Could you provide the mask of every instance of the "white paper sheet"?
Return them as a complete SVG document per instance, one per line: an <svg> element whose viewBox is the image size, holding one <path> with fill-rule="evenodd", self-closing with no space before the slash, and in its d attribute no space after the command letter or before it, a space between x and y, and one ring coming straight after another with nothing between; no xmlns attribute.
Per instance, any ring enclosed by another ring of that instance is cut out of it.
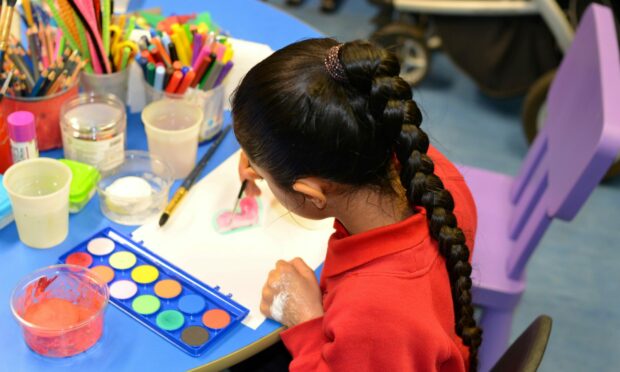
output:
<svg viewBox="0 0 620 372"><path fill-rule="evenodd" d="M311 221L289 214L275 199L265 183L260 185L263 192L260 198L261 208L261 221L258 227L222 235L215 231L213 221L217 212L232 208L240 185L237 172L239 154L235 153L217 168L194 186L187 195L164 228L159 228L155 222L142 226L132 234L135 241L142 241L146 247L210 286L220 286L223 293L232 293L233 299L251 310L243 323L255 330L265 319L259 309L262 288L269 272L275 267L275 262L279 259L289 260L296 257L302 257L310 267L317 268L324 259L328 239L333 230L333 220Z"/></svg>
<svg viewBox="0 0 620 372"><path fill-rule="evenodd" d="M229 74L223 82L226 86L226 96L225 109L230 111L230 97L242 79L250 69L273 53L273 50L267 45L233 38L229 38L233 51L233 62L234 64Z"/></svg>

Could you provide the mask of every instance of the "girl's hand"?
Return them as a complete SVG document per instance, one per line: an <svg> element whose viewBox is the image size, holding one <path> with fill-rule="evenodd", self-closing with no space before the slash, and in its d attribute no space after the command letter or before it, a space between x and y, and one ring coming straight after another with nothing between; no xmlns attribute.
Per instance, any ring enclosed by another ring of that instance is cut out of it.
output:
<svg viewBox="0 0 620 372"><path fill-rule="evenodd" d="M248 182L245 191L246 195L250 197L255 197L260 195L262 190L257 186L255 181L261 179L261 178L251 166L247 157L244 151L241 151L238 170L241 181L247 180Z"/></svg>
<svg viewBox="0 0 620 372"><path fill-rule="evenodd" d="M263 288L260 310L264 315L277 321L288 327L291 327L309 320L322 316L324 312L322 302L322 296L318 282L312 269L300 258L296 258L288 262L280 260L276 263L276 268L269 273L268 279Z"/></svg>

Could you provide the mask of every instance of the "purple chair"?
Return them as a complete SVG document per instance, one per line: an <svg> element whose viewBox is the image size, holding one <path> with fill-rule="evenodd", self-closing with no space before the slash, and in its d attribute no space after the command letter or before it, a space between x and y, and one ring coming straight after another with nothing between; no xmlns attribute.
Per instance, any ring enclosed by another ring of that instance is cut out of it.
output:
<svg viewBox="0 0 620 372"><path fill-rule="evenodd" d="M530 149L516 178L486 170L464 166L460 168L472 192L477 205L479 219L473 261L474 303L482 309L481 325L484 331L482 347L480 351L480 371L488 371L504 352L508 344L513 314L525 288L525 265L553 219L571 220L597 185L620 151L620 61L612 12L604 6L591 5L583 17L572 44L561 65L550 89L547 101L548 114L545 125Z"/></svg>

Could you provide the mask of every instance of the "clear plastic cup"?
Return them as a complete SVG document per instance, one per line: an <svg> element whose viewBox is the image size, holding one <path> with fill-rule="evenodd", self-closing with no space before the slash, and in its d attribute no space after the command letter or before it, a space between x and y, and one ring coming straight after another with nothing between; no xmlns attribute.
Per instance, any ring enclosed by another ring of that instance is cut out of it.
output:
<svg viewBox="0 0 620 372"><path fill-rule="evenodd" d="M213 89L206 91L190 88L184 94L168 93L156 89L144 80L145 98L146 104L162 99L175 100L182 100L199 106L203 111L204 117L201 125L199 137L200 141L210 140L222 129L225 100L225 85L221 84Z"/></svg>
<svg viewBox="0 0 620 372"><path fill-rule="evenodd" d="M97 343L103 332L104 311L109 301L109 291L107 285L99 280L94 273L83 267L72 265L54 265L36 271L21 279L16 286L11 296L10 304L12 312L22 329L26 344L35 352L46 357L62 358L78 354L85 351Z"/></svg>
<svg viewBox="0 0 620 372"><path fill-rule="evenodd" d="M192 170L196 162L197 151L200 129L203 119L203 111L197 106L184 101L170 100L164 99L151 103L143 110L141 117L144 124L147 137L149 152L163 159L172 170L173 177L177 179L186 177Z"/></svg>
<svg viewBox="0 0 620 372"><path fill-rule="evenodd" d="M211 139L220 132L223 124L223 120L225 97L225 85L221 84L220 85L207 91L200 91L198 98L204 113L204 118L200 133L200 141Z"/></svg>
<svg viewBox="0 0 620 372"><path fill-rule="evenodd" d="M81 83L85 92L92 92L99 95L112 94L116 96L125 105L127 101L127 95L129 76L129 69L125 69L120 71L108 74L93 74L95 73L82 72L81 77Z"/></svg>
<svg viewBox="0 0 620 372"><path fill-rule="evenodd" d="M57 160L46 158L39 158L22 161L11 166L4 175L3 184L9 195L11 202L20 240L26 245L35 248L50 248L59 244L64 241L68 234L69 196L72 173L68 166Z"/></svg>

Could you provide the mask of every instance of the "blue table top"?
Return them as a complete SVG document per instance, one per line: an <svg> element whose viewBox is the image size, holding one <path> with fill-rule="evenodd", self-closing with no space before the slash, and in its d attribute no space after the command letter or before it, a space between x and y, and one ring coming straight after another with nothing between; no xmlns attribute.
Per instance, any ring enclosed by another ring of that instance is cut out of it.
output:
<svg viewBox="0 0 620 372"><path fill-rule="evenodd" d="M51 249L39 250L28 248L19 241L15 225L12 224L0 231L0 370L21 371L43 370L48 371L72 369L85 371L112 370L185 370L201 366L231 353L271 333L280 326L276 323L267 319L256 331L241 325L230 332L201 357L195 358L186 354L114 307L109 306L105 316L105 330L101 341L89 351L74 357L62 359L52 359L41 357L29 350L23 340L20 328L11 314L9 302L11 291L19 279L38 268L56 263L59 256L96 232L110 226L128 235L136 228L117 225L104 218L100 211L98 198L96 196L81 213L70 217L69 235L65 242ZM164 14L185 14L208 10L217 24L237 38L268 44L274 50L300 39L320 36L316 30L272 7L256 0L201 0L163 1L147 0L131 2L134 9L137 2L143 8L161 7ZM128 149L147 150L144 131L139 114L130 114L128 118ZM205 175L237 150L239 146L233 135L229 134L205 170ZM42 156L62 158L62 151L43 152ZM199 157L205 152L209 144L199 147ZM225 119L225 125L231 122L228 114Z"/></svg>

